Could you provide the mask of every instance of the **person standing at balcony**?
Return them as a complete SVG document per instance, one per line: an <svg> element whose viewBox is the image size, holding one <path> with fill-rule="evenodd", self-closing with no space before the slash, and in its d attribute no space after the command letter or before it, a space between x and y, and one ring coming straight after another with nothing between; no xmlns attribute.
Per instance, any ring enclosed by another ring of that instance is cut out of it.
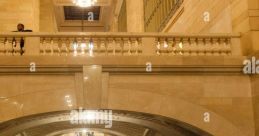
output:
<svg viewBox="0 0 259 136"><path fill-rule="evenodd" d="M17 31L13 31L16 32L34 32L31 30L25 30L25 28L24 24L20 23L17 25Z"/></svg>
<svg viewBox="0 0 259 136"><path fill-rule="evenodd" d="M24 25L20 23L17 25L17 32L24 32Z"/></svg>
<svg viewBox="0 0 259 136"><path fill-rule="evenodd" d="M24 24L20 23L17 25L17 31L13 31L16 32L32 32L32 30L25 30L25 28ZM21 55L23 55L24 51L23 49L25 44L25 42L23 38L21 38L20 45ZM16 43L15 42L14 47L16 47Z"/></svg>

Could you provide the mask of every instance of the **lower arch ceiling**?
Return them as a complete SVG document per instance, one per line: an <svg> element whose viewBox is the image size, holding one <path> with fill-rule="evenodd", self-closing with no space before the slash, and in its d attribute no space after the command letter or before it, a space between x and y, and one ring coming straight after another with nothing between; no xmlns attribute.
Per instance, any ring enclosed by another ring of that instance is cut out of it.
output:
<svg viewBox="0 0 259 136"><path fill-rule="evenodd" d="M186 123L165 117L154 115L149 114L126 111L112 110L95 110L91 111L84 111L84 113L100 113L106 111L111 111L104 114L102 121L99 115L98 122L89 121L95 117L90 114L83 114L87 116L84 118L80 118L78 123L72 122L74 116L73 112L69 111L63 111L46 113L28 116L8 121L0 124L0 136L212 136L212 135ZM80 113L81 109L77 110L72 110ZM112 112L111 116L107 115ZM80 120L84 119L84 121ZM87 120L90 122L85 121Z"/></svg>

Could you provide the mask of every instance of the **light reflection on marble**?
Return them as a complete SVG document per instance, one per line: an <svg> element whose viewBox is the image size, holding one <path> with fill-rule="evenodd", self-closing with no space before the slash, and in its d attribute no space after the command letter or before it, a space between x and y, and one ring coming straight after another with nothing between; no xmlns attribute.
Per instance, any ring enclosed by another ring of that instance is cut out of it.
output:
<svg viewBox="0 0 259 136"><path fill-rule="evenodd" d="M48 112L63 110L68 110L76 108L77 104L76 102L75 83L73 75L63 76L53 76L49 75L39 76L17 75L19 76L1 76L0 79L1 90L0 93L0 121L5 121L16 118L29 115L41 113ZM14 81L18 81L14 85L8 84ZM66 100L65 97L67 95L69 96L69 100Z"/></svg>

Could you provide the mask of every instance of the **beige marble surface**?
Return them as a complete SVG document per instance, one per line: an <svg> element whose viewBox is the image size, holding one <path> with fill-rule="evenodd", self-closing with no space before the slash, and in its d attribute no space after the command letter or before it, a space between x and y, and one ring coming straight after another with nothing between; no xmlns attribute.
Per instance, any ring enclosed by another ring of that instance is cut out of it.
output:
<svg viewBox="0 0 259 136"><path fill-rule="evenodd" d="M217 136L239 136L243 135L254 136L255 127L254 112L253 105L256 106L252 99L252 88L249 76L243 75L240 72L235 74L224 74L220 72L212 74L204 73L186 73L180 70L178 74L174 73L163 74L161 73L151 74L137 73L133 74L121 73L116 73L112 69L110 73L104 73L91 70L92 65L100 65L106 68L113 65L116 70L116 66L133 67L145 66L146 62L152 60L153 66L159 66L162 68L168 66L177 66L186 67L201 66L212 67L237 66L242 67L242 62L247 57L153 57L149 56L135 57L98 57L94 58L80 57L38 57L26 56L20 57L4 57L0 58L1 71L4 66L12 66L16 70L14 66L27 67L32 61L36 63L38 67L47 66L51 69L57 66L61 66L69 68L74 66L81 67L83 74L77 71L73 71L65 70L58 74L49 71L41 74L26 73L15 75L11 75L7 73L2 73L0 77L0 99L0 120L2 121L28 115L53 111L66 110L83 106L86 101L90 102L87 107L92 108L105 108L143 112L157 114L180 120L198 127ZM203 114L206 112L211 113L211 122L206 124L203 120ZM71 102L70 107L66 98L68 94ZM84 81L86 76L92 81L90 82ZM252 84L254 88L257 84Z"/></svg>
<svg viewBox="0 0 259 136"><path fill-rule="evenodd" d="M25 25L25 29L30 29L34 31L34 32L38 32L39 30L39 20L40 8L39 0L1 0L0 3L0 17L1 15L0 22L1 23L0 30L1 32L5 32L16 31L17 29L16 27L18 23L22 23Z"/></svg>
<svg viewBox="0 0 259 136"><path fill-rule="evenodd" d="M157 114L168 116L181 120L183 120L193 125L198 126L203 129L216 135L247 135L251 136L254 135L254 128L253 111L251 95L250 79L246 76L223 76L217 75L213 76L205 75L187 75L183 76L175 75L161 76L125 75L110 75L109 94L109 108L116 109L129 109L133 111L138 111ZM204 123L203 118L203 114L208 111L212 115L210 123ZM222 126L224 123L224 129Z"/></svg>

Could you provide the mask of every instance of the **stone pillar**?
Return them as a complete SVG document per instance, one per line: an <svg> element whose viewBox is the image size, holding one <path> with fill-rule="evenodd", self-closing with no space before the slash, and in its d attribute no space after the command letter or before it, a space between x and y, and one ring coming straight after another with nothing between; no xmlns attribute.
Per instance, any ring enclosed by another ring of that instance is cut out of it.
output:
<svg viewBox="0 0 259 136"><path fill-rule="evenodd" d="M54 5L52 0L41 0L40 3L40 32L57 32L58 30L56 21L55 16Z"/></svg>
<svg viewBox="0 0 259 136"><path fill-rule="evenodd" d="M100 66L93 65L91 66L84 66L83 69L83 102L84 108L89 109L100 109L102 105L102 67Z"/></svg>
<svg viewBox="0 0 259 136"><path fill-rule="evenodd" d="M252 47L254 52L252 53L255 54L259 55L259 38L258 40L259 34L259 0L248 0L248 7L249 11L248 9L249 18L250 30L249 34L251 38Z"/></svg>
<svg viewBox="0 0 259 136"><path fill-rule="evenodd" d="M32 28L34 32L39 32L40 22L40 0L31 0L33 4L32 11L34 12L30 13L34 15L31 16L33 16L33 20L35 20L31 22L33 22L33 28Z"/></svg>
<svg viewBox="0 0 259 136"><path fill-rule="evenodd" d="M256 58L259 59L259 38L258 40L259 34L259 0L236 0L231 4L236 6L238 8L232 7L232 9L235 14L231 15L235 18L231 19L233 20L234 31L237 32L242 32L242 40L241 38L243 48L245 51L245 55L258 57ZM255 76L251 76L251 83L252 93L253 105L254 117L255 135L259 135L259 100L258 102L259 96L259 90L258 86L259 80L259 76L257 75L253 75ZM238 14L239 12L236 11L242 11L242 13ZM241 9L241 7L245 8L246 9ZM239 1L239 5L237 4Z"/></svg>
<svg viewBox="0 0 259 136"><path fill-rule="evenodd" d="M259 86L258 88L259 80L259 75L255 75L257 76L252 76L251 79L252 92L253 100L253 106L254 114L255 130L255 134L256 136L259 135Z"/></svg>
<svg viewBox="0 0 259 136"><path fill-rule="evenodd" d="M259 54L259 39L258 41L259 33L259 0L233 0L231 3L231 8L232 14L231 12L232 20L233 32L237 32L237 33L241 32L242 34L242 41L243 54L246 55L250 55Z"/></svg>
<svg viewBox="0 0 259 136"><path fill-rule="evenodd" d="M111 22L111 27L110 32L118 32L118 17L114 17L112 23Z"/></svg>
<svg viewBox="0 0 259 136"><path fill-rule="evenodd" d="M142 38L143 54L145 56L155 56L156 54L156 39L154 38Z"/></svg>
<svg viewBox="0 0 259 136"><path fill-rule="evenodd" d="M127 14L127 31L130 32L144 32L144 13L143 0L126 0Z"/></svg>
<svg viewBox="0 0 259 136"><path fill-rule="evenodd" d="M26 37L25 40L25 55L28 56L39 56L40 54L40 47L39 49L40 45L40 37Z"/></svg>

